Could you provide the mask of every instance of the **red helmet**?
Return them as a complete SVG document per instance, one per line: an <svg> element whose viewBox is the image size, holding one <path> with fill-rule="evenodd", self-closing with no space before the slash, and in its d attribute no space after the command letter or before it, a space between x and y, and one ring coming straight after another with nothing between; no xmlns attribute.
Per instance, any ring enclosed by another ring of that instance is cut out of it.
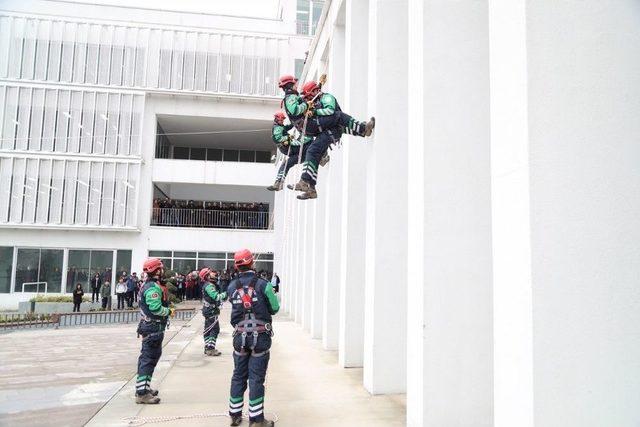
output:
<svg viewBox="0 0 640 427"><path fill-rule="evenodd" d="M163 264L161 260L157 258L147 258L143 264L143 271L150 275L151 275L160 269L164 268Z"/></svg>
<svg viewBox="0 0 640 427"><path fill-rule="evenodd" d="M279 82L279 87L282 88L288 84L291 83L295 83L299 80L298 79L291 75L284 75L280 77Z"/></svg>
<svg viewBox="0 0 640 427"><path fill-rule="evenodd" d="M285 113L283 111L279 111L274 114L274 119L275 123L281 125L283 124L286 117Z"/></svg>
<svg viewBox="0 0 640 427"><path fill-rule="evenodd" d="M244 249L239 251L234 254L234 261L235 267L246 266L250 266L253 264L254 260L253 254L248 249Z"/></svg>
<svg viewBox="0 0 640 427"><path fill-rule="evenodd" d="M312 98L317 90L320 90L320 86L314 81L309 81L304 84L302 88L302 92L301 93L304 98Z"/></svg>
<svg viewBox="0 0 640 427"><path fill-rule="evenodd" d="M209 280L209 276L212 272L211 268L205 267L201 269L198 275L202 281L207 281Z"/></svg>

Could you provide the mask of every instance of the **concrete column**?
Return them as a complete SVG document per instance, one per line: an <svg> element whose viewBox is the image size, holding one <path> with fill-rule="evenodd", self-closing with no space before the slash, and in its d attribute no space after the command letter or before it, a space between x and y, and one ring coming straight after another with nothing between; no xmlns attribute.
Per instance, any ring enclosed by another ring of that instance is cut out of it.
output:
<svg viewBox="0 0 640 427"><path fill-rule="evenodd" d="M365 220L367 213L365 188L366 184L366 162L370 151L365 145L371 141L345 135L342 139L343 174L342 179L343 187L341 213L342 221L340 279L340 309L339 364L344 367L361 367L363 362L364 340L364 298L347 298L361 282L365 268ZM344 110L358 120L364 120L367 112L367 66L368 0L346 0L345 5L345 35L344 42L345 72L345 83Z"/></svg>
<svg viewBox="0 0 640 427"><path fill-rule="evenodd" d="M408 188L406 167L407 157L407 109L408 87L407 77L408 9L406 0L369 0L369 36L368 55L369 73L368 86L370 115L375 115L378 119L367 167L367 201L365 283L364 385L372 394L404 392L406 385L406 316L407 302L405 298L407 290L407 210Z"/></svg>
<svg viewBox="0 0 640 427"><path fill-rule="evenodd" d="M299 261L302 266L303 273L301 277L301 284L303 288L303 307L302 326L305 331L310 332L311 316L311 307L313 295L312 291L313 285L313 270L315 267L315 261L313 251L314 232L315 230L314 223L315 217L313 214L313 205L314 201L300 201L304 213L302 225L303 229L303 250Z"/></svg>
<svg viewBox="0 0 640 427"><path fill-rule="evenodd" d="M293 201L294 219L293 229L295 230L295 237L294 252L292 255L291 260L294 264L294 283L291 283L295 293L295 300L294 319L296 323L301 324L302 320L303 292L301 278L302 273L301 262L301 256L303 237L303 228L304 228L302 212L300 202L294 199Z"/></svg>
<svg viewBox="0 0 640 427"><path fill-rule="evenodd" d="M326 198L322 197L311 202L314 210L314 238L313 245L314 263L312 275L312 291L311 314L311 323L310 327L311 337L315 339L320 339L324 336L322 334L323 306L324 302L323 298L325 281L325 247L324 232L325 220Z"/></svg>
<svg viewBox="0 0 640 427"><path fill-rule="evenodd" d="M486 2L410 1L408 79L413 83L409 103L409 149L407 157L411 195L408 204L409 243L408 248L408 346L407 405L408 425L493 426L493 364L490 160L488 15Z"/></svg>
<svg viewBox="0 0 640 427"><path fill-rule="evenodd" d="M327 214L325 230L326 243L324 256L325 260L324 264L325 272L323 326L323 342L324 348L333 350L337 349L340 320L339 319L339 268L341 256L339 241L340 243L341 220L340 212L342 185L342 172L340 152L334 150L329 164L324 167L330 170L326 177L328 181L327 190Z"/></svg>

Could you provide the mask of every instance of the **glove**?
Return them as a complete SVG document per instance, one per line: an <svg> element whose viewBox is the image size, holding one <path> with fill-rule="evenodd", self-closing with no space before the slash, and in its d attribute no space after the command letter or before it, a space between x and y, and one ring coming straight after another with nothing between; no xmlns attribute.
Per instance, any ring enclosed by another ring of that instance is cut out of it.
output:
<svg viewBox="0 0 640 427"><path fill-rule="evenodd" d="M227 298L227 293L225 292L223 292L219 294L219 301L225 301Z"/></svg>
<svg viewBox="0 0 640 427"><path fill-rule="evenodd" d="M173 318L174 316L175 318L175 308L171 307L169 309L169 317Z"/></svg>
<svg viewBox="0 0 640 427"><path fill-rule="evenodd" d="M289 135L283 143L284 146L288 146L291 140L291 138Z"/></svg>
<svg viewBox="0 0 640 427"><path fill-rule="evenodd" d="M314 113L313 109L309 109L304 113L307 118L312 117Z"/></svg>

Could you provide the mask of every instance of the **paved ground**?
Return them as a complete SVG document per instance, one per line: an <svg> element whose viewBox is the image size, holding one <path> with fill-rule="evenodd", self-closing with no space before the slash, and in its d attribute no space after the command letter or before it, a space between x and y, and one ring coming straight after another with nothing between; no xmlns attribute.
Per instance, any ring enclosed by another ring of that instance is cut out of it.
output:
<svg viewBox="0 0 640 427"><path fill-rule="evenodd" d="M278 427L363 426L405 426L405 405L404 396L370 396L362 386L362 369L341 369L337 364L337 353L322 350L320 343L312 340L293 322L282 319L274 323L276 332L268 375L265 405L267 417L277 413ZM203 356L202 327L202 317L198 316L174 338L174 342L186 344L175 360L161 368L154 376L153 388L159 388L162 399L161 405L149 406L136 405L133 398L134 382L130 381L90 422L89 426L125 426L125 417L137 417L140 422L156 417L168 417L168 421L150 425L165 426L227 426L229 421L226 417L229 383L233 365L230 346L230 327L226 319L229 310L224 310L223 332L218 341L222 356L216 358ZM185 419L170 419L177 416L187 416L195 414L220 414L224 417Z"/></svg>
<svg viewBox="0 0 640 427"><path fill-rule="evenodd" d="M168 417L169 421L146 425L169 426L226 426L229 382L232 370L230 327L227 320L228 307L224 312L219 348L223 351L222 357L212 358L203 356L202 316L198 315L190 323L174 326L169 332L161 361L157 367L152 386L160 389L162 404L154 406L136 405L134 400L135 364L139 349L134 325L29 331L0 334L0 426L80 426L86 423L91 426L127 426L126 417L137 417L141 422L154 417ZM276 331L267 381L265 408L268 416L278 418L278 427L301 426L405 426L405 396L370 396L362 386L362 369L339 369L336 353L322 350L320 343L313 340L295 324L283 318L275 322ZM171 417L211 413L223 415L215 418L175 419Z"/></svg>
<svg viewBox="0 0 640 427"><path fill-rule="evenodd" d="M105 402L125 384L135 372L140 343L135 334L136 324L126 325L76 327L72 328L28 330L0 333L0 426L80 426L87 422ZM168 333L167 339L173 338L180 326L176 323Z"/></svg>

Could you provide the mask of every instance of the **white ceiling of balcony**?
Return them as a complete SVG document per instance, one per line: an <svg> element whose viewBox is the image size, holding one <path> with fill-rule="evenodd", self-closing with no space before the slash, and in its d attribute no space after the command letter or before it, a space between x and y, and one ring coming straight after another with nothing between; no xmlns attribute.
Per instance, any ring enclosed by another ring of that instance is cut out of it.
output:
<svg viewBox="0 0 640 427"><path fill-rule="evenodd" d="M157 115L158 122L172 145L184 147L197 147L254 150L272 150L274 146L271 139L271 130L272 122L263 120L233 119L218 117L202 117L167 115ZM200 134L192 134L200 132L224 132L222 133Z"/></svg>

